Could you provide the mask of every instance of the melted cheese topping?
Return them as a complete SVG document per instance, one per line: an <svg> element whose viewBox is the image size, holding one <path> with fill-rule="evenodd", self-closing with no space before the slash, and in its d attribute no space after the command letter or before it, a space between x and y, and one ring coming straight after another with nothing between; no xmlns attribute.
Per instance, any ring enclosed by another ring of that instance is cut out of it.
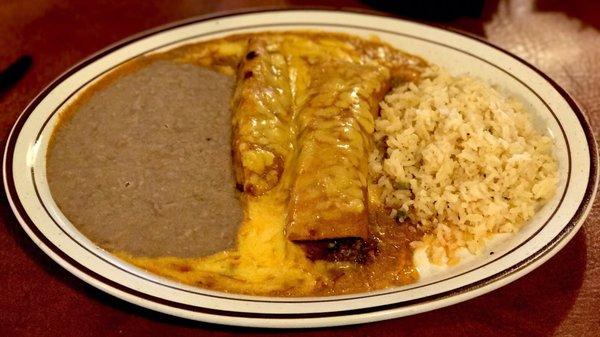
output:
<svg viewBox="0 0 600 337"><path fill-rule="evenodd" d="M258 197L245 196L245 219L238 234L236 248L206 257L194 258L161 257L155 258L132 256L123 252L116 253L121 258L137 266L157 274L188 284L222 291L260 295L303 296L319 294L337 294L364 291L413 282L417 277L411 261L411 254L408 245L413 234L404 227L379 217L372 224L371 231L380 245L380 258L365 266L347 262L310 261L301 248L286 238L285 229L292 175L289 170L284 170L278 184L270 190ZM398 51L383 43L341 34L284 32L258 34L278 42L289 68L290 89L296 107L303 106L308 98L307 88L311 80L310 69L312 65L325 60L334 60L359 64L374 67L384 67L393 78L402 80L413 79L424 65L422 60ZM151 57L168 59L210 67L226 74L235 75L239 61L245 56L250 35L238 35L186 46ZM370 197L370 211L378 208L376 198ZM284 168L290 166L292 158L285 158Z"/></svg>

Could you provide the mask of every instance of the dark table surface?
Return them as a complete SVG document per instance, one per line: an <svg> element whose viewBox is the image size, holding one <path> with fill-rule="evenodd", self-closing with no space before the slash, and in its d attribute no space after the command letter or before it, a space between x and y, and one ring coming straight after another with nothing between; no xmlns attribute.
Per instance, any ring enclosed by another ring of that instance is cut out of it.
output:
<svg viewBox="0 0 600 337"><path fill-rule="evenodd" d="M3 195L0 199L0 336L224 336L239 335L378 336L600 336L600 202L596 200L591 214L580 231L562 251L538 269L505 287L467 302L415 316L356 326L310 330L281 331L246 329L206 324L175 318L140 308L108 295L86 284L67 272L42 253L23 232ZM2 0L0 4L0 70L7 66L22 54L32 55L33 64L29 72L11 90L0 94L0 142L2 146L17 116L41 89L69 67L95 51L130 35L158 25L194 16L227 10L266 6L320 5L391 10L377 5L385 1L309 1L293 0L163 1L157 0L135 1ZM458 7L436 6L428 0L425 6L398 5L391 9L401 15L436 21L480 35L528 60L550 75L574 96L587 112L597 137L600 124L600 1L526 0L489 1L482 4L476 0L454 0Z"/></svg>

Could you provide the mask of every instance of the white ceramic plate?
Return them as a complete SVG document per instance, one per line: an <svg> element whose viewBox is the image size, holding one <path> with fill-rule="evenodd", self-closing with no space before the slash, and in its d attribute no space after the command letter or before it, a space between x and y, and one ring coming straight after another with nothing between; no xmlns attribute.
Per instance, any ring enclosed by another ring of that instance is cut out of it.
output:
<svg viewBox="0 0 600 337"><path fill-rule="evenodd" d="M577 232L592 204L597 185L597 150L590 127L582 112L564 90L535 68L505 51L468 35L422 24L375 15L323 10L282 10L223 15L218 17L194 19L143 33L109 47L72 68L47 87L26 109L16 123L7 141L3 170L5 189L13 211L27 233L38 246L58 263L83 280L117 297L154 310L191 319L230 325L274 327L308 327L341 325L380 320L415 314L453 304L483 294L515 280L542 264L562 248ZM364 36L376 36L398 48L423 57L446 68L453 74L467 73L484 79L521 99L534 115L537 124L555 137L560 179L556 196L518 234L494 243L487 252L456 267L423 274L420 281L412 285L375 292L332 297L308 298L275 298L235 295L186 286L143 271L117 259L88 240L66 219L52 199L45 176L45 158L49 138L62 108L88 85L124 62L141 55L171 48L181 44L216 38L235 33L271 30L303 30L307 29L349 33Z"/></svg>

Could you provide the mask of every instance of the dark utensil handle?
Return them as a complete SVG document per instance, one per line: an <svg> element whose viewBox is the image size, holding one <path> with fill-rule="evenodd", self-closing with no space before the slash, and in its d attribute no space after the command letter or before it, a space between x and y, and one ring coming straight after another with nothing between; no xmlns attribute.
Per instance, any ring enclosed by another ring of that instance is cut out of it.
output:
<svg viewBox="0 0 600 337"><path fill-rule="evenodd" d="M1 72L0 73L0 94L2 94L8 90L16 84L24 75L28 71L31 66L32 62L32 57L28 55L23 55Z"/></svg>

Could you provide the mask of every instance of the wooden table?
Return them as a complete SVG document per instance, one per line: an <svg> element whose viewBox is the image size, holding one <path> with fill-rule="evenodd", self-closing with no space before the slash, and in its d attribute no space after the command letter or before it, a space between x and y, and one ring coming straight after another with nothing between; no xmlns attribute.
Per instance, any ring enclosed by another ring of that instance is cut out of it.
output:
<svg viewBox="0 0 600 337"><path fill-rule="evenodd" d="M227 336L240 334L259 335L362 336L538 336L600 336L600 202L596 200L591 214L582 229L562 251L538 269L517 281L491 293L457 305L420 315L364 325L316 330L290 331L253 330L205 324L174 318L131 305L89 286L61 268L37 248L20 227L4 198L0 200L0 336ZM179 19L226 10L269 5L321 5L369 8L367 4L357 1L236 0L222 1L135 1L3 0L0 6L0 70L24 53L33 56L33 67L17 85L0 97L0 141L2 146L17 116L41 89L67 68L91 53L131 34ZM430 11L434 6L419 8L400 6L401 14L446 20L446 24L478 34L536 64L570 91L587 112L596 131L600 128L600 1L526 0L491 1L484 4L481 12L475 1L455 1L464 5L457 11Z"/></svg>

